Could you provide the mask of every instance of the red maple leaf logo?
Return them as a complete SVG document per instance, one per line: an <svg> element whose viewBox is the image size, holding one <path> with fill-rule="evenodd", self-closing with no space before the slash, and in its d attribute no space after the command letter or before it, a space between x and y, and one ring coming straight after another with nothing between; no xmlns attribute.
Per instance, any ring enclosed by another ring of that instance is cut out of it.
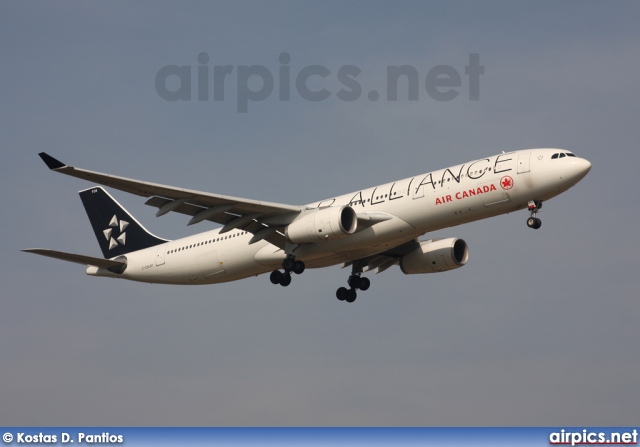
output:
<svg viewBox="0 0 640 447"><path fill-rule="evenodd" d="M513 179L509 176L504 176L500 181L501 187L506 190L508 190L512 188L513 186Z"/></svg>

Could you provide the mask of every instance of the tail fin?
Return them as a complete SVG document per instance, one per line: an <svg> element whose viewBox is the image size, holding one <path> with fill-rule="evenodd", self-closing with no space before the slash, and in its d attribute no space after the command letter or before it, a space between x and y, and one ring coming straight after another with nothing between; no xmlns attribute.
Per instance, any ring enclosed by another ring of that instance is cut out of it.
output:
<svg viewBox="0 0 640 447"><path fill-rule="evenodd" d="M102 251L104 258L111 258L164 243L169 241L156 237L147 230L117 202L114 198L101 187L97 186L79 192L80 196Z"/></svg>

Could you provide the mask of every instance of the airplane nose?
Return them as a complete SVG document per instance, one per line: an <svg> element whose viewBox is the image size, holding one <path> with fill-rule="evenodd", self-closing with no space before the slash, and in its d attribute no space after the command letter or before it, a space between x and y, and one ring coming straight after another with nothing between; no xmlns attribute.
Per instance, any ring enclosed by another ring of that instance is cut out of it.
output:
<svg viewBox="0 0 640 447"><path fill-rule="evenodd" d="M591 169L591 164L588 160L581 158L576 157L571 161L571 165L566 167L568 170L565 175L566 175L565 179L569 181L573 185L583 179Z"/></svg>
<svg viewBox="0 0 640 447"><path fill-rule="evenodd" d="M590 170L592 165L591 164L588 160L582 158L578 158L576 162L575 168L580 179L587 175L587 174Z"/></svg>

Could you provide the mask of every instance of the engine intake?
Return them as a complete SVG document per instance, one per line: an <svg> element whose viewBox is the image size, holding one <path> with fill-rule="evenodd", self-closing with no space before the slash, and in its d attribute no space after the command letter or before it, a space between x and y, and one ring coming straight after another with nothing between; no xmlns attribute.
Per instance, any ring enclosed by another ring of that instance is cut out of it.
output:
<svg viewBox="0 0 640 447"><path fill-rule="evenodd" d="M353 208L346 206L340 207L330 207L305 211L303 215L286 227L285 231L285 235L290 242L298 244L303 243L311 243L341 238L354 233L357 228L357 217Z"/></svg>
<svg viewBox="0 0 640 447"><path fill-rule="evenodd" d="M468 257L468 246L464 240L456 238L449 238L447 239L436 239L420 242L420 246L411 252L403 256L400 261L400 268L404 274L417 274L441 272L458 268L466 264Z"/></svg>

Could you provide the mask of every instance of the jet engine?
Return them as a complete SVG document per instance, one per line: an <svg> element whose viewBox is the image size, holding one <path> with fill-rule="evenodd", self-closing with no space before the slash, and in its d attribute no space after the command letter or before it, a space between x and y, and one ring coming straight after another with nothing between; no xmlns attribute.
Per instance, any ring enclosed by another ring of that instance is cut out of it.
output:
<svg viewBox="0 0 640 447"><path fill-rule="evenodd" d="M464 240L456 238L450 238L446 239L436 239L420 242L420 246L402 257L400 261L400 268L404 274L416 274L442 272L458 268L466 264L468 257L468 246Z"/></svg>
<svg viewBox="0 0 640 447"><path fill-rule="evenodd" d="M286 227L285 234L288 240L296 244L317 242L336 239L344 237L355 232L357 228L357 217L353 208L346 206L340 207L329 207L307 211Z"/></svg>

